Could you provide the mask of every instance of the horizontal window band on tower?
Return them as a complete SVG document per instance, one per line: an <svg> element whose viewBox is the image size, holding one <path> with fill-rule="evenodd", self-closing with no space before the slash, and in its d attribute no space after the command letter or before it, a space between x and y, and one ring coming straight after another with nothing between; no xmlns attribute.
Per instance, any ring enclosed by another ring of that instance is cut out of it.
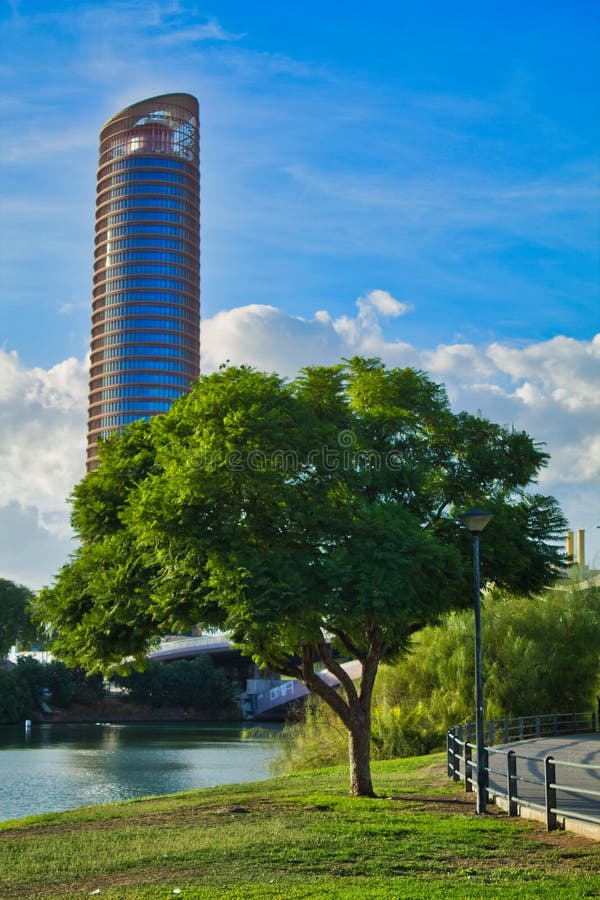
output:
<svg viewBox="0 0 600 900"><path fill-rule="evenodd" d="M172 404L172 400L121 400L113 402L112 401L100 403L97 413L93 409L91 419L95 414L102 414L128 412L167 412Z"/></svg>
<svg viewBox="0 0 600 900"><path fill-rule="evenodd" d="M143 224L138 222L136 225L123 225L113 228L109 228L105 224L106 234L104 234L103 228L97 228L97 244L101 244L104 241L132 235L161 235L163 239L173 237L185 240L193 244L198 238L198 231L191 229L189 230L181 226L168 226L162 223L150 224Z"/></svg>
<svg viewBox="0 0 600 900"><path fill-rule="evenodd" d="M147 304L134 303L105 307L94 315L94 326L98 327L102 322L114 319L127 319L131 317L148 315L152 316L171 317L181 320L189 321L193 326L197 327L197 314L188 308L171 304L145 303Z"/></svg>
<svg viewBox="0 0 600 900"><path fill-rule="evenodd" d="M188 177L198 178L194 165L183 160L167 157L155 157L140 155L136 155L100 166L99 171L99 179L109 175L128 170L135 169L150 169L161 168L185 172Z"/></svg>
<svg viewBox="0 0 600 900"><path fill-rule="evenodd" d="M113 200L98 208L97 218L100 221L110 213L114 213L123 210L131 210L136 212L148 209L155 209L159 211L166 210L176 210L185 212L192 216L196 215L196 208L191 204L182 199L174 199L169 197L153 196L140 196Z"/></svg>
<svg viewBox="0 0 600 900"><path fill-rule="evenodd" d="M132 237L115 239L107 238L106 243L106 249L103 250L103 245L99 245L96 252L103 251L103 253L111 254L117 251L127 250L132 251L128 248L139 248L143 249L158 248L162 248L166 251L174 252L181 251L193 259L198 259L198 248L189 241L182 240L172 237L161 237L159 238L142 235L136 237Z"/></svg>
<svg viewBox="0 0 600 900"><path fill-rule="evenodd" d="M106 282L106 293L111 293L117 291L124 291L130 289L138 289L146 287L150 288L167 289L175 291L185 291L188 283L181 280L153 277L138 276L136 277L110 280Z"/></svg>
<svg viewBox="0 0 600 900"><path fill-rule="evenodd" d="M140 275L144 276L157 275L164 275L181 278L191 283L197 282L197 277L191 268L181 266L176 264L158 263L151 263L127 262L120 265L107 267L102 271L96 273L97 284L100 280L109 280L121 277L128 277Z"/></svg>
<svg viewBox="0 0 600 900"><path fill-rule="evenodd" d="M113 415L102 417L99 421L99 428L113 428L117 426L130 424L141 419L148 418L138 414L133 415L129 414L130 415Z"/></svg>
<svg viewBox="0 0 600 900"><path fill-rule="evenodd" d="M101 390L97 397L93 397L90 404L93 405L97 402L125 398L138 398L142 399L151 398L163 398L171 400L177 399L187 392L185 387L180 388L172 387L157 387L146 384L126 387L121 385L114 388L106 388Z"/></svg>
<svg viewBox="0 0 600 900"><path fill-rule="evenodd" d="M193 203L193 193L182 186L155 181L149 182L136 180L136 182L117 187L110 187L98 194L98 208L100 208L104 203L121 198L165 196L180 198L189 202Z"/></svg>
<svg viewBox="0 0 600 900"><path fill-rule="evenodd" d="M141 342L164 343L175 345L193 346L193 342L190 335L171 332L165 332L158 330L154 332L142 331L138 332L130 330L118 333L107 334L93 340L92 343L92 349L97 349L102 347L125 344L136 344Z"/></svg>
<svg viewBox="0 0 600 900"><path fill-rule="evenodd" d="M132 384L138 386L151 386L155 383L162 385L170 385L184 389L188 389L189 385L189 381L187 377L176 375L165 375L163 371L158 373L150 372L122 372L116 375L105 375L101 376L101 382L97 389L104 388L111 385L128 385ZM129 391L129 386L123 389Z"/></svg>
<svg viewBox="0 0 600 900"><path fill-rule="evenodd" d="M137 318L128 316L124 318L112 320L97 326L95 330L95 336L100 336L107 333L119 331L128 332L134 329L143 329L150 328L171 331L181 331L194 334L196 330L191 323L183 320L174 319L152 318Z"/></svg>
<svg viewBox="0 0 600 900"><path fill-rule="evenodd" d="M112 360L123 357L153 357L168 356L172 358L189 360L191 361L195 359L195 354L191 353L187 350L175 346L165 347L157 345L141 345L131 344L97 351L92 353L92 363L108 360Z"/></svg>
<svg viewBox="0 0 600 900"><path fill-rule="evenodd" d="M128 263L145 261L151 263L155 262L169 263L173 265L181 265L188 268L193 268L197 271L197 260L190 254L185 252L181 249L173 247L157 249L143 247L121 250L107 250L104 255L106 267Z"/></svg>
<svg viewBox="0 0 600 900"><path fill-rule="evenodd" d="M106 293L98 289L94 291L94 303L99 303L101 308L123 304L130 301L137 302L159 302L179 304L192 309L198 309L198 293L194 291L161 291L151 288L146 288L142 290L120 291ZM145 287L143 284L137 287Z"/></svg>
<svg viewBox="0 0 600 900"><path fill-rule="evenodd" d="M151 221L187 225L188 228L193 226L193 221L187 213L183 212L163 212L159 210L141 210L133 212L128 212L109 214L104 220L99 222L99 228L133 222Z"/></svg>
<svg viewBox="0 0 600 900"><path fill-rule="evenodd" d="M184 174L180 172L168 171L157 171L150 168L146 167L104 176L98 184L97 191L97 195L99 196L114 185L122 185L142 183L156 184L168 183L179 185L190 185L191 182L196 188L195 180L191 181L188 173Z"/></svg>
<svg viewBox="0 0 600 900"><path fill-rule="evenodd" d="M143 359L130 358L122 360L106 362L103 366L99 366L95 370L92 366L91 375L94 378L100 376L106 373L117 372L136 372L139 370L165 372L178 372L187 374L189 380L195 377L193 373L193 366L181 360Z"/></svg>

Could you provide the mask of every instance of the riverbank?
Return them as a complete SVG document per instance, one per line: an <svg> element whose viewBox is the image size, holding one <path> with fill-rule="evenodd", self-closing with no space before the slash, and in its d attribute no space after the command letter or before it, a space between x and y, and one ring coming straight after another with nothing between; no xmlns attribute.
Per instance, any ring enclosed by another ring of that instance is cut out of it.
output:
<svg viewBox="0 0 600 900"><path fill-rule="evenodd" d="M493 808L487 816L475 816L473 799L445 777L443 756L374 763L373 770L378 799L347 797L347 773L342 767L255 783L216 788L155 799L83 809L0 824L0 896L5 900L57 900L98 895L102 900L155 900L176 895L185 900L297 900L307 898L407 900L510 897L529 900L562 896L577 898L596 896L600 879L600 845L568 833L548 833L537 823L509 819Z"/></svg>
<svg viewBox="0 0 600 900"><path fill-rule="evenodd" d="M72 704L67 710L50 706L51 712L38 711L32 718L35 722L48 724L57 723L71 724L105 722L115 723L180 722L190 721L195 722L215 721L219 718L191 708L183 708L179 706L170 707L166 706L156 708L151 706L140 705L115 697L108 697L95 704ZM229 712L227 718L221 721L237 722L241 720L241 715L235 719Z"/></svg>

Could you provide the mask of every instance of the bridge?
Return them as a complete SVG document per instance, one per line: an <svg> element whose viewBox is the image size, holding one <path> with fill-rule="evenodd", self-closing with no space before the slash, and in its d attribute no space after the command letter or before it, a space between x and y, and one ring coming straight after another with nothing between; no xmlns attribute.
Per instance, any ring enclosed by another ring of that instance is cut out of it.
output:
<svg viewBox="0 0 600 900"><path fill-rule="evenodd" d="M197 637L184 637L174 636L163 639L158 648L147 655L149 659L166 663L176 660L193 658L202 654L208 654L219 664L232 672L236 672L240 682L246 681L247 690L241 696L241 704L244 714L255 719L267 718L280 716L286 706L307 696L310 692L300 680L289 679L247 678L247 669L250 662L230 640L226 633L218 632ZM356 660L341 664L343 668L354 681L360 678L362 671L360 662ZM339 680L327 670L323 670L319 674L323 681L332 686L339 686Z"/></svg>

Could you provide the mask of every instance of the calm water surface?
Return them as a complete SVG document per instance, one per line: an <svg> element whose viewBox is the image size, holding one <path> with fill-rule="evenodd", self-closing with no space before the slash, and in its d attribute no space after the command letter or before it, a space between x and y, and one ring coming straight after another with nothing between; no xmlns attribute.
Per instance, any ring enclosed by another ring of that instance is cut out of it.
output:
<svg viewBox="0 0 600 900"><path fill-rule="evenodd" d="M236 724L207 725L202 723L102 724L95 725L33 724L30 733L22 726L0 726L0 821L45 812L59 811L89 805L232 783L265 779L270 775L268 765L276 752L274 746L263 738L241 739L244 726Z"/></svg>

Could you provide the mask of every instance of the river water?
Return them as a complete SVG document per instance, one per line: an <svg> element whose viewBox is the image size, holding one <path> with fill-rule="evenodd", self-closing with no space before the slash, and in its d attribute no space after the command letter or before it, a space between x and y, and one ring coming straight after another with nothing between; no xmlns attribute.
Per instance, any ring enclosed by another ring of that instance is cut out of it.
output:
<svg viewBox="0 0 600 900"><path fill-rule="evenodd" d="M60 811L84 806L239 782L261 780L269 777L269 762L276 754L276 747L262 735L243 739L244 726L237 724L208 725L203 723L101 724L33 724L29 732L22 726L0 726L0 821L46 812Z"/></svg>

